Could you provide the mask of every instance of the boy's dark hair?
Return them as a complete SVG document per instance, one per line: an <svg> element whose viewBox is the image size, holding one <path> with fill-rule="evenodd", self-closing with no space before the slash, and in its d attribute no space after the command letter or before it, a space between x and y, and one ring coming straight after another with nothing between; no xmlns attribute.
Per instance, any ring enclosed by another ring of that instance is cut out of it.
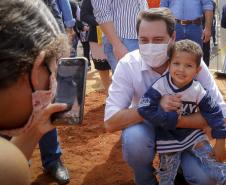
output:
<svg viewBox="0 0 226 185"><path fill-rule="evenodd" d="M149 22L152 21L159 21L161 20L165 22L167 27L167 31L170 37L171 37L173 33L175 30L175 18L171 12L170 9L161 7L162 8L153 8L146 10L143 11L139 13L137 20L136 29L138 35L139 33L139 29L141 21L144 20Z"/></svg>
<svg viewBox="0 0 226 185"><path fill-rule="evenodd" d="M197 67L200 66L202 55L203 57L203 52L201 47L200 46L200 45L195 42L188 39L184 39L186 40L177 41L169 51L168 54L168 55L171 60L175 52L186 52L191 54L195 56L196 57L196 61Z"/></svg>

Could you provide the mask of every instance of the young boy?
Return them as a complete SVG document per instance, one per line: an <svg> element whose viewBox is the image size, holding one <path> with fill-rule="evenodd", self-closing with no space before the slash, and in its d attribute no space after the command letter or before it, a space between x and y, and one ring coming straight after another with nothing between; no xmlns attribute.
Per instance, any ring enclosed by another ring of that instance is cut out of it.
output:
<svg viewBox="0 0 226 185"><path fill-rule="evenodd" d="M160 185L173 185L174 179L177 173L183 151L188 150L200 159L203 167L217 183L221 185L226 184L226 165L221 162L226 158L225 147L226 128L222 113L219 107L204 89L199 82L193 80L196 75L201 69L200 64L202 54L202 50L199 45L192 41L188 40L183 40L176 43L170 51L169 54L170 60L169 72L163 76L153 84L141 99L138 107L138 111L140 115L150 122L156 123L156 144L157 151L160 155ZM212 137L217 139L213 150L209 143L208 138L202 130L198 129L177 129L173 127L181 115L185 116L193 113L199 110L212 129ZM159 105L160 98L167 94L177 94L181 95L182 105L177 112L164 112Z"/></svg>

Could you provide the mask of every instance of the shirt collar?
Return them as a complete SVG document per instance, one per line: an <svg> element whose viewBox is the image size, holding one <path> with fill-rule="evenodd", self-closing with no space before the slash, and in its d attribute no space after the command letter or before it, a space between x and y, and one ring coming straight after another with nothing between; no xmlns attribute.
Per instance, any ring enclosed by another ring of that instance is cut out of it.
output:
<svg viewBox="0 0 226 185"><path fill-rule="evenodd" d="M142 58L141 55L139 55L141 63L141 71L149 71L157 73L158 72L156 72L147 64L146 63ZM168 72L169 68L168 67L162 75L164 75Z"/></svg>
<svg viewBox="0 0 226 185"><path fill-rule="evenodd" d="M193 80L189 83L183 87L181 88L179 88L172 83L172 80L170 75L168 71L166 75L169 86L174 93L176 93L184 91L190 87L192 85L193 81Z"/></svg>

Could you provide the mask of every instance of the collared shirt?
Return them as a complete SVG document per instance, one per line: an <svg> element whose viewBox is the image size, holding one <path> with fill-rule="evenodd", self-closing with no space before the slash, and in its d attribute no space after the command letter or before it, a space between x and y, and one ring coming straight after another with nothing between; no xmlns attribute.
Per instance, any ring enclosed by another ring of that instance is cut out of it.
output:
<svg viewBox="0 0 226 185"><path fill-rule="evenodd" d="M124 56L118 63L116 69L112 78L112 83L109 89L109 95L106 102L105 113L105 120L110 118L119 111L131 107L137 107L140 99L148 89L155 81L161 77L161 75L154 71L142 60L138 50L129 53ZM212 75L209 73L208 69L203 61L202 61L201 65L202 69L199 73L196 78L201 84L204 88L208 90L210 94L218 104L221 108L225 119L226 117L226 105L220 92L214 80Z"/></svg>
<svg viewBox="0 0 226 185"><path fill-rule="evenodd" d="M100 24L108 22L113 22L117 33L119 37L126 39L137 39L136 28L136 20L137 16L140 11L145 9L148 8L146 0L91 0L94 11L94 14L96 18L96 21Z"/></svg>
<svg viewBox="0 0 226 185"><path fill-rule="evenodd" d="M183 20L193 20L199 18L203 16L203 12L207 10L213 10L213 5L211 1L212 0L161 0L160 5L162 7L166 7L170 8L176 19Z"/></svg>

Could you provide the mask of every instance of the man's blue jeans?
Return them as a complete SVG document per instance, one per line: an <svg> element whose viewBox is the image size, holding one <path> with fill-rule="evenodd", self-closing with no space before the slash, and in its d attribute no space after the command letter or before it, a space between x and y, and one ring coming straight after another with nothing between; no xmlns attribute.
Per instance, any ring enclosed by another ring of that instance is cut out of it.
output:
<svg viewBox="0 0 226 185"><path fill-rule="evenodd" d="M54 129L53 130L44 135L39 142L40 152L41 154L42 164L45 169L48 168L49 165L52 164L58 160L59 160L62 153L61 150L58 140L57 135L57 131L58 130Z"/></svg>
<svg viewBox="0 0 226 185"><path fill-rule="evenodd" d="M202 25L189 24L187 25L182 25L178 23L176 25L176 41L187 39L189 39L197 43L202 47L203 43L203 41L201 37L202 37L203 29Z"/></svg>
<svg viewBox="0 0 226 185"><path fill-rule="evenodd" d="M118 61L116 59L113 52L113 48L111 44L107 39L105 35L103 38L103 40L104 52L107 57L107 58L112 70L113 73L115 69ZM122 38L120 39L122 43L126 46L129 52L130 52L139 48L138 41L137 39L124 39Z"/></svg>
<svg viewBox="0 0 226 185"><path fill-rule="evenodd" d="M153 127L151 123L144 122L146 123L140 123L129 127L123 130L122 135L122 142L123 156L133 170L135 178L137 185L155 185L156 181L153 172L152 163L155 153L155 132ZM187 152L182 155L181 166L183 170L185 179L192 185L215 185L212 179L206 173L201 166L200 161L190 153Z"/></svg>

